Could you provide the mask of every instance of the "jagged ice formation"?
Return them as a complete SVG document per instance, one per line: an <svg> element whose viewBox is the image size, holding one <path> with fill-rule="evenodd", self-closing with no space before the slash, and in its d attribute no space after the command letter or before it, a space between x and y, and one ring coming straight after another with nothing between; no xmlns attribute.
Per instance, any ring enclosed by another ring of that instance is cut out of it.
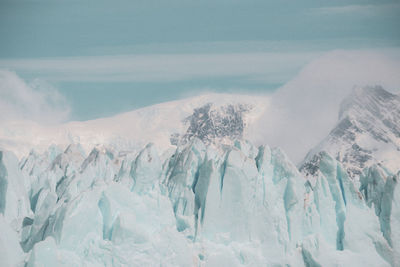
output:
<svg viewBox="0 0 400 267"><path fill-rule="evenodd" d="M399 207L393 194L400 174L390 174L376 167L368 168L362 177L360 191L353 183L340 163L325 153L320 153L314 162L317 171L311 174L306 167L300 172L280 149L271 149L267 146L255 147L247 141L237 141L231 146L207 146L197 138L179 148L171 155L161 157L152 143L138 153L120 155L104 147L94 148L86 158L78 144L72 145L58 155L54 147L44 154L39 155L33 152L18 165L17 159L9 152L1 152L1 189L5 194L2 200L1 223L9 226L6 236L12 236L13 247L6 245L9 241L1 238L3 249L2 261L8 264L22 264L25 260L28 266L91 265L122 266L126 265L199 266L231 265L236 266L275 265L306 266L359 265L396 266L398 242L391 228Z"/></svg>

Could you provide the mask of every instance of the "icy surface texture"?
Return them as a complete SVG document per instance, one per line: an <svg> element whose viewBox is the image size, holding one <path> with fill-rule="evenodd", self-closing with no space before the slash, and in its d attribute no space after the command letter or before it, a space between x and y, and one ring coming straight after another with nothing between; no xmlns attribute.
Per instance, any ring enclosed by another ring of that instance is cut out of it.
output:
<svg viewBox="0 0 400 267"><path fill-rule="evenodd" d="M32 157L32 152L27 161L37 160L38 164L49 162L48 166L38 166L36 172L32 172L32 164L24 164L26 160L21 164L22 174L31 175L31 215L23 219L19 225L20 236L16 233L18 248L26 253L18 258L23 264L24 259L28 266L125 266L129 265L144 266L160 265L173 266L182 265L193 266L192 243L178 232L172 206L168 196L161 192L160 185L162 163L154 146L150 144L135 156L125 155L121 158L112 150L102 147L95 147L88 156L83 155L79 145L70 145L65 151L48 161L42 159L50 154ZM15 165L15 170L21 170Z"/></svg>
<svg viewBox="0 0 400 267"><path fill-rule="evenodd" d="M318 212L319 222L315 222L317 227L321 230L320 234L327 238L323 241L330 240L332 244L335 239L336 250L343 251L343 253L367 253L368 257L354 256L357 260L354 259L349 263L340 258L345 254L340 253L337 255L340 265L368 265L375 266L390 265L395 266L393 258L400 252L392 248L390 240L393 236L390 232L390 225L391 209L387 206L392 206L393 200L393 194L390 194L396 186L395 182L379 188L369 174L370 169L366 169L367 176L361 178L362 184L359 191L356 184L348 175L339 162L334 159L328 154L324 152L320 152L306 165L301 170L309 182L308 186L311 188L308 198L314 200L314 204ZM385 212L380 212L381 208L375 208L370 204L375 202L384 207ZM387 179L393 181L397 179L396 176L388 178L379 177L375 179ZM325 266L329 261L321 265ZM334 209L327 207L334 206ZM384 200L383 195L386 196Z"/></svg>
<svg viewBox="0 0 400 267"><path fill-rule="evenodd" d="M247 141L239 140L232 145L208 145L195 137L186 144L178 147L175 152L160 155L155 145L149 144L137 153L120 152L98 145L86 156L79 144L69 145L64 151L54 146L41 155L33 151L18 164L17 160L10 152L1 152L0 171L2 199L0 223L2 233L0 261L2 266L168 266L399 266L400 207L398 185L399 175L377 165L365 169L357 181L350 177L340 162L326 152L319 152L299 171L280 148L256 147Z"/></svg>

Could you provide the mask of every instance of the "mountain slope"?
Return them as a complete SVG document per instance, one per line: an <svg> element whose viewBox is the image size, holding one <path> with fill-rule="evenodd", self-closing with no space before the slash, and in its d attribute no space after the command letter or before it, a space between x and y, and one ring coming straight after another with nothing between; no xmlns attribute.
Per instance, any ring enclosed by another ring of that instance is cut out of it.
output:
<svg viewBox="0 0 400 267"><path fill-rule="evenodd" d="M179 141L187 141L195 136L207 142L217 138L221 142L225 136L228 142L231 138L245 137L252 126L268 107L269 103L269 97L223 94L210 94L176 101L163 103L121 114L112 117L80 122L71 122L60 125L47 126L25 121L15 122L9 122L0 128L0 148L13 151L20 157L26 155L33 148L41 152L45 152L52 143L64 147L71 143L81 143L87 153L97 144L111 146L119 150L138 150L150 142L155 143L160 150L164 150L176 147L171 142L175 144Z"/></svg>
<svg viewBox="0 0 400 267"><path fill-rule="evenodd" d="M304 164L321 151L326 151L341 162L351 177L357 177L361 175L362 171L365 167L369 167L375 164L379 164L383 166L393 173L400 169L400 96L392 94L377 86L373 87L357 88L342 102L339 114L339 122L325 139L315 148L309 152L303 163Z"/></svg>

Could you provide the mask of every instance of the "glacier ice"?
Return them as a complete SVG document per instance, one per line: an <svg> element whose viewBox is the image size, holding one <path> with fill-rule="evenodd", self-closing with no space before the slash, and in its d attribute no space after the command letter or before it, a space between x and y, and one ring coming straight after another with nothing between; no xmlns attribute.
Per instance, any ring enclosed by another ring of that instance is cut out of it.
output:
<svg viewBox="0 0 400 267"><path fill-rule="evenodd" d="M0 227L1 231L0 240L0 266L23 266L25 256L21 247L19 243L19 237L18 232L13 229L7 222L2 214L0 214Z"/></svg>
<svg viewBox="0 0 400 267"><path fill-rule="evenodd" d="M339 162L326 152L320 152L299 169L289 159L281 149L264 146L256 147L249 142L241 140L229 145L207 145L196 137L188 143L177 147L176 152L160 154L155 145L149 144L140 151L120 152L98 145L87 156L79 144L72 144L63 151L54 145L42 154L33 151L19 162L10 152L0 152L0 226L3 234L0 238L0 265L9 266L196 266L399 266L400 205L398 180L400 173L396 174L376 165L365 169L359 180L353 180Z"/></svg>

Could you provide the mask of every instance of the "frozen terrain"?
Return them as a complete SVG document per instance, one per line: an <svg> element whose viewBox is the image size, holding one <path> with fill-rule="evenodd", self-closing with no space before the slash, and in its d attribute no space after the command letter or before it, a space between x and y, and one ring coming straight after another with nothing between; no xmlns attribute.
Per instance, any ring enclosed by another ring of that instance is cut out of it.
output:
<svg viewBox="0 0 400 267"><path fill-rule="evenodd" d="M267 99L256 97L229 98L220 96L219 102L213 102L209 96L154 106L111 118L82 123L72 123L61 128L45 128L38 126L31 132L18 132L18 125L13 125L13 132L2 129L1 138L2 146L9 149L0 151L0 266L290 266L400 266L400 171L399 128L400 122L399 97L377 87L356 90L343 102L338 123L329 135L307 155L298 168L281 149L254 145L248 135L268 107ZM30 136L48 131L42 140L35 144L27 142ZM133 130L121 140L117 133ZM29 146L37 148L20 157ZM104 120L115 128L104 129Z"/></svg>
<svg viewBox="0 0 400 267"><path fill-rule="evenodd" d="M176 136L191 136L190 131L195 130L193 124L196 120L210 126L218 132L213 135L218 136L221 142L224 136L241 138L247 137L247 133L256 125L259 119L269 107L269 97L223 94L209 94L191 98L163 103L124 113L111 117L81 122L71 122L55 126L38 124L31 121L13 121L3 122L4 126L0 130L0 147L13 151L20 158L29 153L32 148L43 153L52 143L64 147L71 143L80 143L87 154L96 145L105 145L120 150L137 150L152 142L161 150L176 147L171 142L171 136L174 141ZM229 132L231 130L226 122L227 120L238 127L233 134ZM241 120L242 126L234 122L235 118ZM198 130L198 135L207 136Z"/></svg>

